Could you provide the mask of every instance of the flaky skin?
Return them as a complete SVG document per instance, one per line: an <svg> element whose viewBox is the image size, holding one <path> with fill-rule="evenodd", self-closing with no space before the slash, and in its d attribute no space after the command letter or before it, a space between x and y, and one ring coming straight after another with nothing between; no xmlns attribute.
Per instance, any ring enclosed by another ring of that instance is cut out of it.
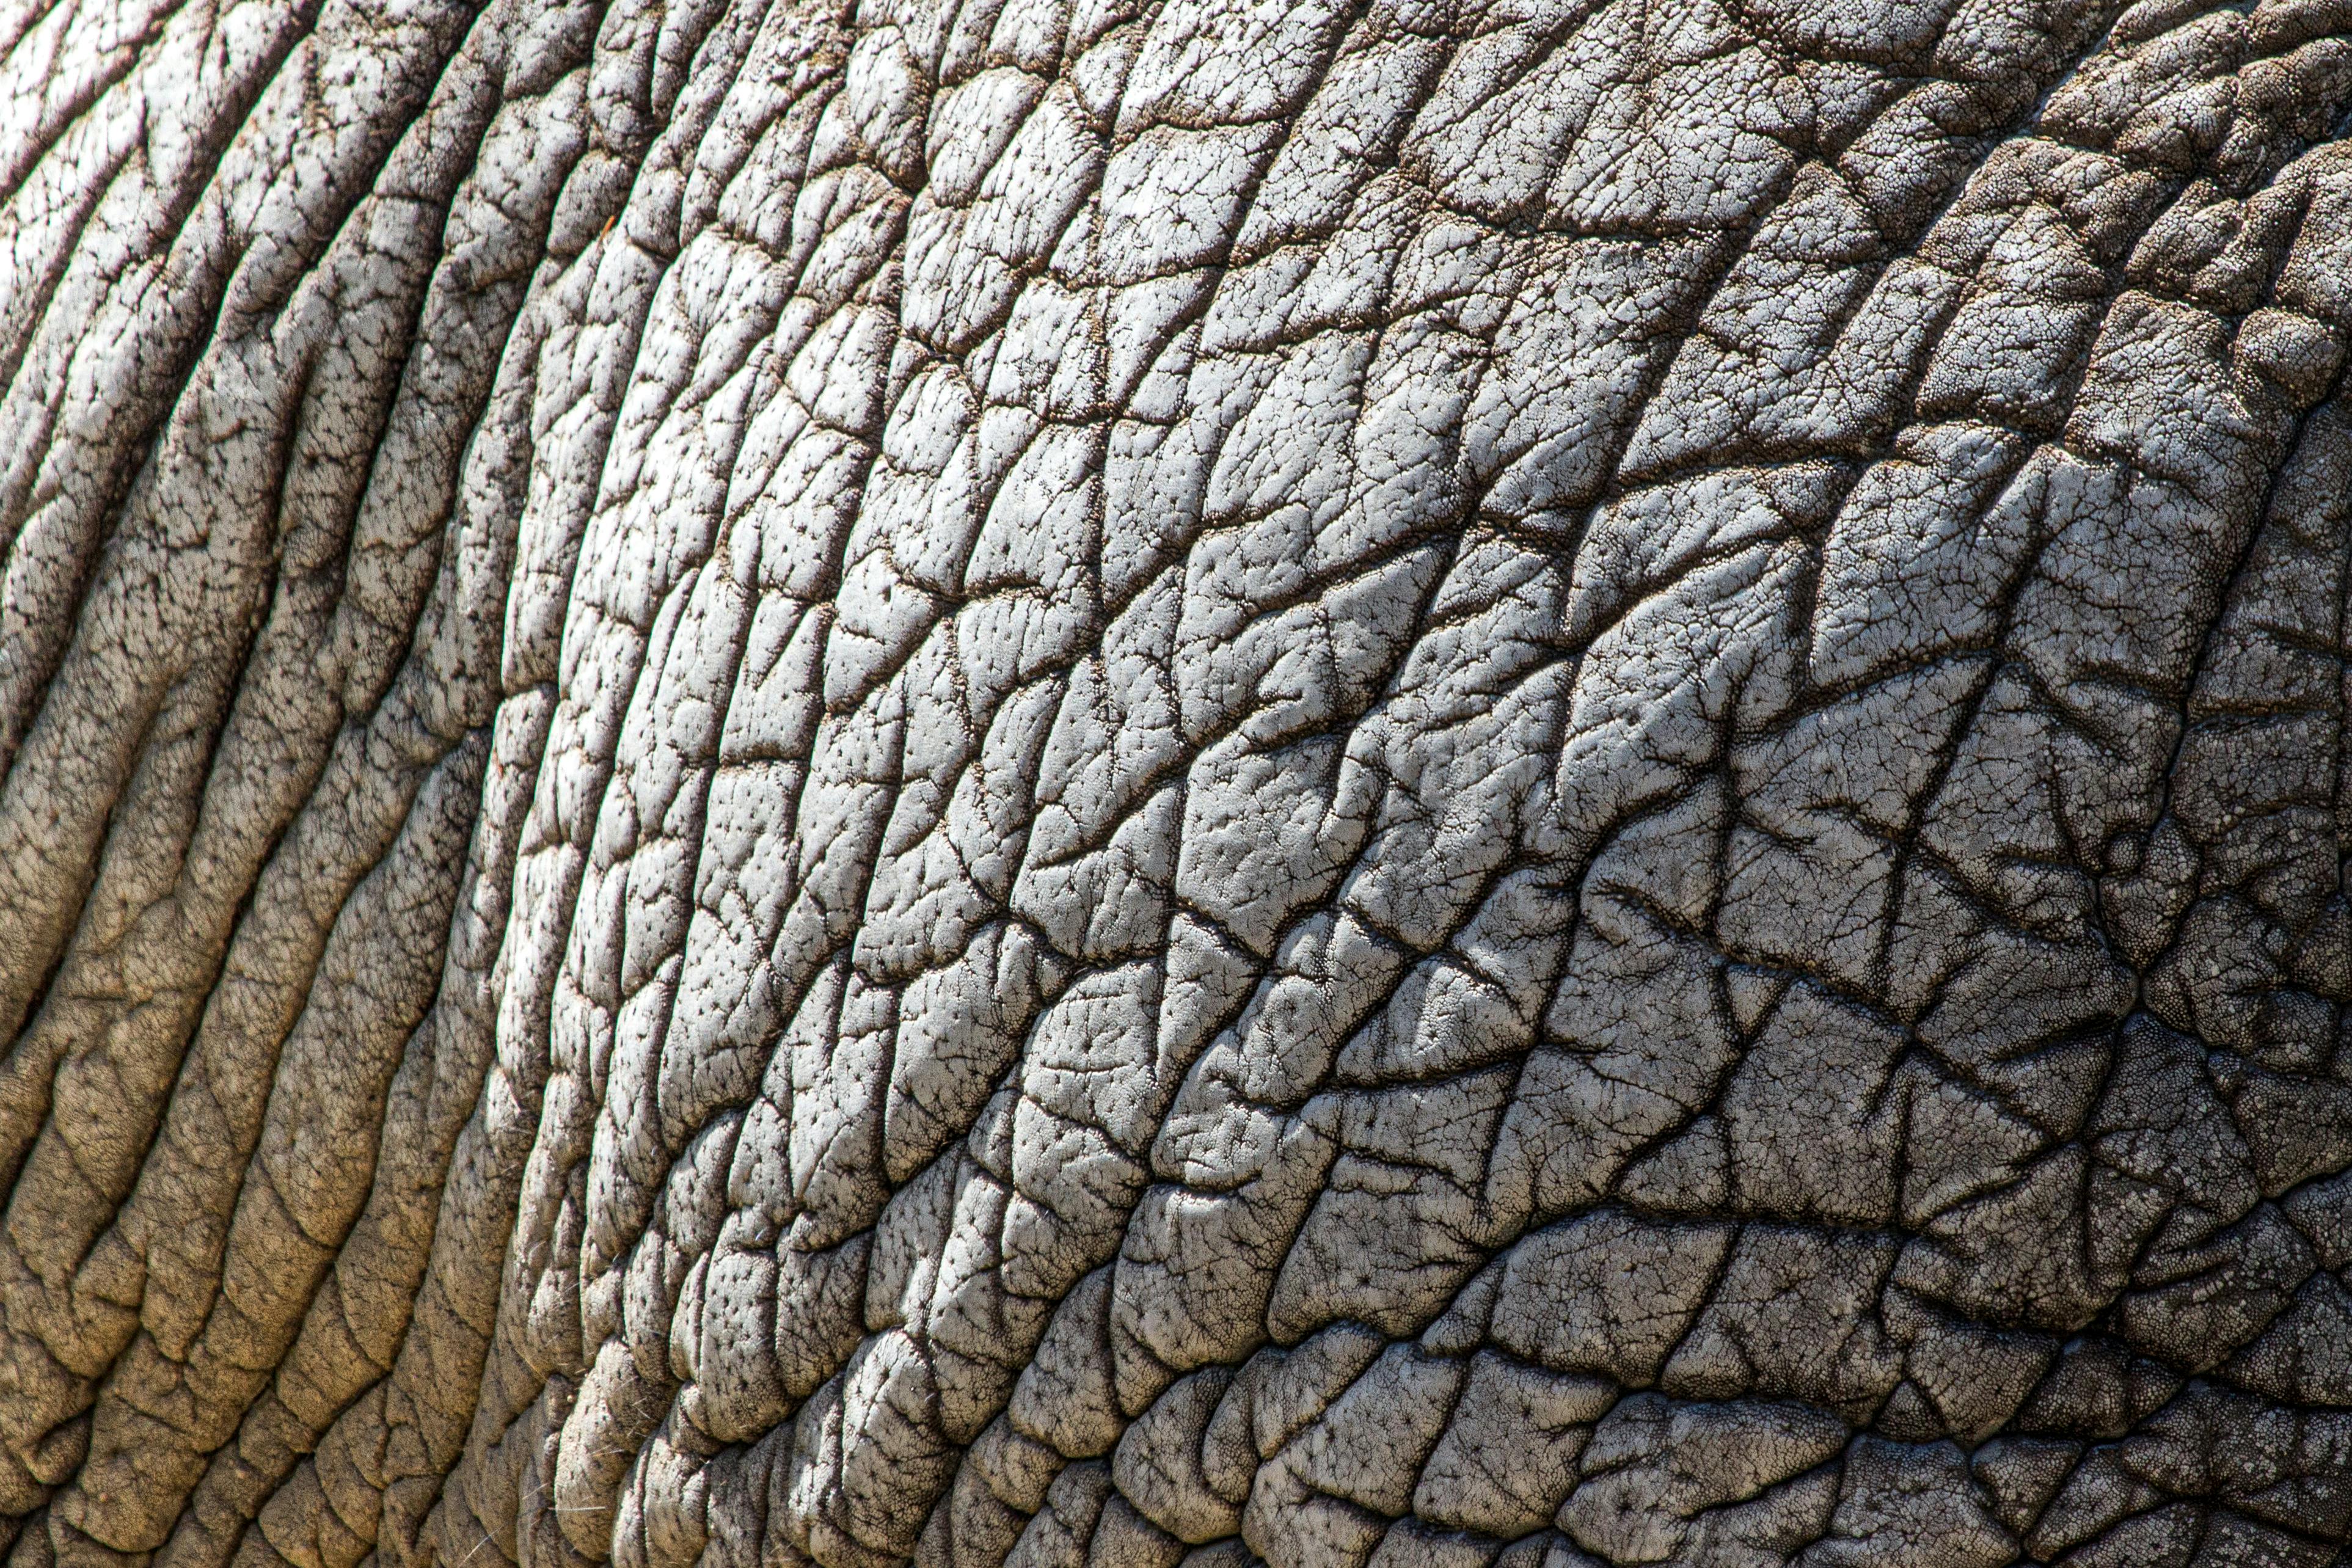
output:
<svg viewBox="0 0 2352 1568"><path fill-rule="evenodd" d="M2345 891L2352 573L2352 0L0 0L0 1531L13 1568L2321 1568L2352 1534L2352 925Z"/></svg>

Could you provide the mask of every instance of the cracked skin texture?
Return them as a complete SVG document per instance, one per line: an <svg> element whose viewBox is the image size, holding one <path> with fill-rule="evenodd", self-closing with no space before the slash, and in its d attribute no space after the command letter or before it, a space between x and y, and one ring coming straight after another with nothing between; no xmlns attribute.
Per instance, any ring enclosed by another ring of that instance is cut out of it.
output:
<svg viewBox="0 0 2352 1568"><path fill-rule="evenodd" d="M0 1531L13 1568L880 1568L2320 1567L2352 1538L2352 758L2351 3L1842 0L5 0L0 57Z"/></svg>

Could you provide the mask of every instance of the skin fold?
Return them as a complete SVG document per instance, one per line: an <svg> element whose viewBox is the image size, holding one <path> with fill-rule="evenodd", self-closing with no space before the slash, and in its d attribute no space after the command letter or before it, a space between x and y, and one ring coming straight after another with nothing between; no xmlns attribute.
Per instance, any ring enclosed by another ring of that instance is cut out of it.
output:
<svg viewBox="0 0 2352 1568"><path fill-rule="evenodd" d="M11 1568L2324 1568L2352 1537L2352 782L2351 4L2335 0L0 0L0 1537Z"/></svg>

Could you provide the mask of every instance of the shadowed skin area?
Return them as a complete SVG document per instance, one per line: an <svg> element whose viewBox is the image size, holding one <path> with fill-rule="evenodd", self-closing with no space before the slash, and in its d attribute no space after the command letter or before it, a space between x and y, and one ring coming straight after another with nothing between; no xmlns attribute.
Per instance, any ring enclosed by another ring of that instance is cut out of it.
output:
<svg viewBox="0 0 2352 1568"><path fill-rule="evenodd" d="M2324 1568L2352 1536L2352 758L2351 0L0 0L0 1537L11 1568Z"/></svg>

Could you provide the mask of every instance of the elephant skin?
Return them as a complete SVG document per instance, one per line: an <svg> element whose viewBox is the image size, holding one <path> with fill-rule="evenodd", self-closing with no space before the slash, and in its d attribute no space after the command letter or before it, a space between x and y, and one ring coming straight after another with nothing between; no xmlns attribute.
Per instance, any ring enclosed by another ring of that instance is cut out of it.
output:
<svg viewBox="0 0 2352 1568"><path fill-rule="evenodd" d="M5 0L0 49L0 1534L13 1568L2323 1568L2352 1536L2352 774L2351 3L2327 0Z"/></svg>

